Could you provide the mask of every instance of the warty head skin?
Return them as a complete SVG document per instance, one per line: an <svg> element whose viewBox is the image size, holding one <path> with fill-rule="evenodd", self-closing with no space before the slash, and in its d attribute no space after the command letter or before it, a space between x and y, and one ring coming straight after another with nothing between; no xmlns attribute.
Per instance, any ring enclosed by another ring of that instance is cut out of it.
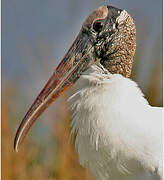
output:
<svg viewBox="0 0 164 180"><path fill-rule="evenodd" d="M91 56L94 57L94 61L98 61L102 65L112 74L121 74L126 77L130 77L132 68L133 58L135 52L136 46L136 29L133 20L129 14L124 10L118 9L114 7L110 6L102 6L94 11L86 20L83 25L82 30L83 36L90 39L91 43L94 48L93 53Z"/></svg>

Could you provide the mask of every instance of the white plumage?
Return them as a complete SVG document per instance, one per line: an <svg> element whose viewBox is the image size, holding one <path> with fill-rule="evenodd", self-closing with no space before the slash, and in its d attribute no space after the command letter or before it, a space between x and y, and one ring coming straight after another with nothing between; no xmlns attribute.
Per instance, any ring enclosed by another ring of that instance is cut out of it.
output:
<svg viewBox="0 0 164 180"><path fill-rule="evenodd" d="M75 84L73 89L77 89L69 99L69 101L72 113L72 130L71 134L76 133L75 147L79 155L80 164L92 172L98 180L100 179L105 180L109 179L114 180L154 180L158 178L158 176L162 177L162 108L150 106L139 88L135 82L118 74L111 74L105 70L102 66L93 65L86 71L83 74Z"/></svg>

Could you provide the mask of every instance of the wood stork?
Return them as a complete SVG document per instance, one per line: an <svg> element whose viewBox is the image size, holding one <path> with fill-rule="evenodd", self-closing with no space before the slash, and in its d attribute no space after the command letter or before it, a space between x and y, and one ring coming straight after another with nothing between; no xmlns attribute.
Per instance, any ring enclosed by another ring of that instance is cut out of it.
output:
<svg viewBox="0 0 164 180"><path fill-rule="evenodd" d="M72 94L68 100L72 115L72 120L71 124L72 128L71 135L76 133L75 148L79 155L80 164L86 168L99 180L149 180L162 179L162 108L150 106L136 83L129 79L131 74L133 58L136 46L136 32L135 25L132 18L126 11L110 6L101 6L92 12L85 21L76 39L64 57L47 83L34 102L22 121L16 134L14 145L15 150L18 151L19 146L22 142L30 128L33 124L49 105L53 102L67 89L73 85Z"/></svg>

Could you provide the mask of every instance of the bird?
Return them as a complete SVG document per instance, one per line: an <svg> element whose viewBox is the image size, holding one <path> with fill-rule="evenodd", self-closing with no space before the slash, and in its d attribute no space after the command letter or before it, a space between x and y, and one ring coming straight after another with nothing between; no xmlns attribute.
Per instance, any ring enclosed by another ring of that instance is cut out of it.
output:
<svg viewBox="0 0 164 180"><path fill-rule="evenodd" d="M109 5L103 5L94 10L85 20L77 37L36 99L24 117L16 133L14 144L15 151L19 151L18 150L30 128L43 112L60 96L67 90L71 93L68 99L68 106L71 112L72 119L70 136L75 138L75 149L78 154L80 164L88 170L98 180L162 180L162 117L163 107L152 107L145 98L137 83L130 79L133 61L136 48L136 29L134 21L130 14L126 11Z"/></svg>

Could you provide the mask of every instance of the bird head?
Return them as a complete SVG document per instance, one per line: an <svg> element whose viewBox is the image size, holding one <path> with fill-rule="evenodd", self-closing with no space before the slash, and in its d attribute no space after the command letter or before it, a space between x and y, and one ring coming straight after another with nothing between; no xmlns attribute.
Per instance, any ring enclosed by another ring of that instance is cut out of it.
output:
<svg viewBox="0 0 164 180"><path fill-rule="evenodd" d="M55 71L26 114L21 123L17 131L15 138L14 144L14 148L17 152L20 145L23 141L27 133L33 124L49 105L53 103L63 92L74 84L83 72L89 68L93 64L100 64L112 74L119 73L126 77L130 76L132 67L132 63L136 45L135 41L136 35L136 31L135 26L133 20L129 14L124 10L119 9L111 6L101 6L93 11L88 17L83 24L81 29L77 37L72 45L66 54L57 67Z"/></svg>
<svg viewBox="0 0 164 180"><path fill-rule="evenodd" d="M110 73L116 74L121 74L126 77L130 77L132 68L133 57L135 52L136 46L136 29L133 20L129 14L124 10L119 9L111 6L102 6L94 11L86 20L82 27L83 34L86 34L86 38L90 39L93 49L93 51L91 55L94 59L93 60L94 63L99 63L105 67Z"/></svg>

